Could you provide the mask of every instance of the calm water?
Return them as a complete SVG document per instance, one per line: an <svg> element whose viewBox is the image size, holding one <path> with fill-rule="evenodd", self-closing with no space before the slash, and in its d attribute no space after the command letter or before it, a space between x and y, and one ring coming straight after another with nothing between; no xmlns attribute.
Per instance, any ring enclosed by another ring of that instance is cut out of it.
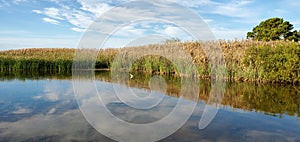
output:
<svg viewBox="0 0 300 142"><path fill-rule="evenodd" d="M161 141L300 141L300 99L300 87L294 86L266 85L259 85L248 83L237 83L227 84L226 89L221 108L212 122L205 130L198 130L198 123L201 117L203 111L203 107L208 98L210 87L210 81L200 81L200 91L198 104L193 114L185 125L172 135ZM72 79L71 75L39 75L39 77L33 77L29 75L6 75L1 77L0 86L0 141L113 141L99 133L86 121L79 109L73 92ZM118 102L107 104L107 108L116 116L125 121L139 124L153 122L162 118L168 114L176 104L180 87L180 80L178 79L165 77L168 85L167 93L165 94L165 101L167 105L161 104L147 111L129 108L125 103ZM141 75L136 75L130 82L130 86L141 95L149 89L147 82L149 81L149 76ZM96 74L96 82L97 86L112 85L108 72L101 72Z"/></svg>

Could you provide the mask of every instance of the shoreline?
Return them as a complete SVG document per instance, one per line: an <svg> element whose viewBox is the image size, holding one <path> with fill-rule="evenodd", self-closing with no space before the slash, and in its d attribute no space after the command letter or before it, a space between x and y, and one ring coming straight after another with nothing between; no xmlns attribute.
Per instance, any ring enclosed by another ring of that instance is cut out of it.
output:
<svg viewBox="0 0 300 142"><path fill-rule="evenodd" d="M45 73L46 77L47 75L51 75L64 76L62 75L72 76L72 71L74 70L67 70L69 71L64 70L63 72L59 72L56 70L43 70L33 71L19 70L16 70L12 71L0 71L0 76L7 75L12 75L23 76L21 75L27 76L34 75L43 76ZM262 84L286 85L299 85L300 83L300 82L280 82L265 80L245 79L237 78L233 79L233 78L226 77L221 80L225 81L227 83L248 83ZM180 76L176 74L158 73L149 73L142 71L130 71L127 73L135 74L147 76L160 75L168 77L176 78L180 78ZM87 71L95 71L95 73L100 72L106 72L110 73L111 69L109 68L100 68L98 69L80 69L78 70ZM211 81L212 80L211 76L207 76L199 75L197 77L198 79ZM182 77L186 77L188 75L183 75L182 73Z"/></svg>

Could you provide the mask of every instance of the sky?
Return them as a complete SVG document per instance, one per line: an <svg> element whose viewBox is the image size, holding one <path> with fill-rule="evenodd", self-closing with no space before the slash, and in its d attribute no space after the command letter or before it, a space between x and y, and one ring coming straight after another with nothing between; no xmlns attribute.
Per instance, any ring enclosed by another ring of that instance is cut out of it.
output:
<svg viewBox="0 0 300 142"><path fill-rule="evenodd" d="M144 10L146 5L142 5L137 4L130 6L123 6L124 2L128 4L129 0L0 0L0 15L1 19L0 26L0 50L28 48L77 48L86 31L97 18L106 14L109 18L129 18L133 15L131 9L146 16L153 15L153 12L159 12L159 10L148 11ZM207 23L210 30L214 35L216 39L232 40L237 39L241 40L245 39L247 32L251 31L253 27L257 25L263 20L274 17L280 17L294 25L294 29L300 30L300 17L298 16L300 12L300 1L290 0L168 0L185 7L201 17L202 20ZM183 32L180 26L169 23L154 21L143 21L123 26L112 36L111 41L105 44L106 47L123 47L125 43L127 44L137 38L144 37L148 35L159 35L166 39L176 37L182 40L193 40L193 38L187 38L187 34L182 34ZM119 5L119 11L114 13L110 13L110 10ZM173 15L177 16L181 14L174 12ZM112 24L115 21L111 20Z"/></svg>

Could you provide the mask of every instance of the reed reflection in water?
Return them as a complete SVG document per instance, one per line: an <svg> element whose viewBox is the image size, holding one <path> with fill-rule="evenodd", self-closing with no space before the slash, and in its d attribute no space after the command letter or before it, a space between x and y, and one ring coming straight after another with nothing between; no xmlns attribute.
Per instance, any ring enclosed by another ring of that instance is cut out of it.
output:
<svg viewBox="0 0 300 142"><path fill-rule="evenodd" d="M300 90L299 86L285 85L275 85L244 83L227 83L224 98L223 97L221 108L211 124L205 130L199 130L198 125L205 103L208 99L211 86L209 80L201 80L199 85L200 89L198 105L192 116L184 126L177 132L162 141L300 141L300 123L299 118ZM1 76L0 87L1 92L0 97L0 141L95 141L112 141L99 133L85 120L76 103L72 88L71 74L58 75L54 73L44 74L40 74L34 73L34 75L18 73L7 73ZM166 93L161 95L165 95L166 103L159 105L148 111L144 111L131 108L125 104L118 102L106 105L112 113L119 118L129 122L138 124L156 121L164 117L171 111L177 100L180 88L180 79L167 76L163 76L168 84ZM149 91L148 82L151 76L143 74L134 74L134 78L132 78L128 84L138 92L145 92ZM109 72L96 72L96 83L99 85L112 85Z"/></svg>

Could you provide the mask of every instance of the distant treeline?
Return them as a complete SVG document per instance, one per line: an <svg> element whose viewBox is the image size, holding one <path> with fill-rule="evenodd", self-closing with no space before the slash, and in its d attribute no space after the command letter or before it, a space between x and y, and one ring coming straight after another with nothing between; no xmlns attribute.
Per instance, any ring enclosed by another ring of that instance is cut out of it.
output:
<svg viewBox="0 0 300 142"><path fill-rule="evenodd" d="M300 46L297 42L279 41L268 41L270 42L248 40L238 41L221 41L213 41L204 43L200 42L186 42L182 43L178 42L170 43L172 44L182 46L185 51L190 54L197 68L199 77L209 78L211 75L209 61L202 47L206 44L219 45L222 49L226 63L226 79L232 81L270 82L277 83L300 83ZM172 51L172 47L161 45L151 45L135 47L128 47L120 49L102 49L98 52L98 56L95 64L95 68L110 68L115 66L113 65L124 66L130 65L130 71L132 72L141 71L150 74L158 74L179 75L178 68L174 64L174 59L172 62L168 58L156 55L150 55L146 53L152 49L163 48L164 53L176 53L176 51ZM40 71L70 72L72 66L75 50L76 49L28 49L4 51L0 52L0 68L1 72L24 71L28 72L37 71L42 72ZM188 68L192 66L185 64L185 57L176 56L176 62L180 62L181 68ZM137 54L146 55L133 60L128 60L128 58L134 58ZM132 63L123 63L126 61L132 61ZM116 60L116 54L118 57Z"/></svg>

